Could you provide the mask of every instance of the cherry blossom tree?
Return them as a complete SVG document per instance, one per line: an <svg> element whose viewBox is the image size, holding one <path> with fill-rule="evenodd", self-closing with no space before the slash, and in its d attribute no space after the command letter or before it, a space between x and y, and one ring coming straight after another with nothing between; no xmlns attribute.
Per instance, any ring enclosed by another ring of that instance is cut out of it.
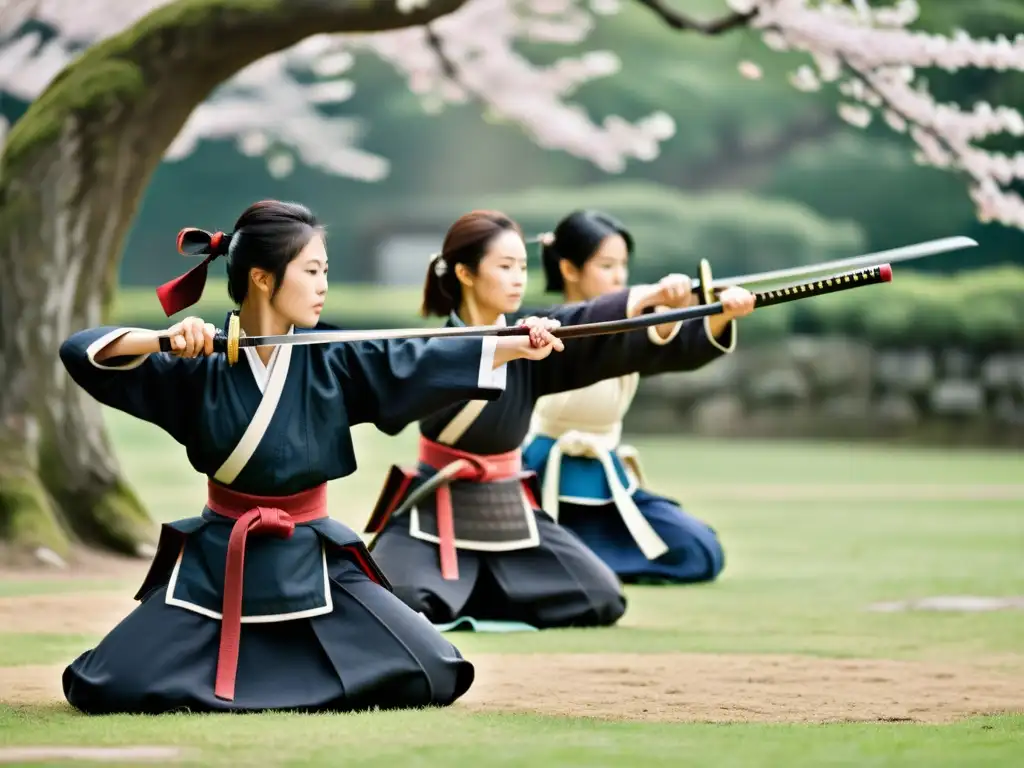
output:
<svg viewBox="0 0 1024 768"><path fill-rule="evenodd" d="M980 219L1024 230L1024 202L1013 186L1024 178L1024 152L1010 155L985 148L990 137L1024 135L1024 117L1010 105L940 103L927 88L929 70L1023 70L1024 36L975 39L960 29L945 37L913 30L919 8L914 0L883 2L824 0L724 0L718 18L697 19L684 14L681 0L211 0L13 0L0 3L0 90L33 104L8 135L0 170L0 264L11 279L0 282L0 387L0 532L22 544L66 546L58 519L89 542L133 552L148 536L145 514L120 475L95 405L79 397L54 364L58 344L71 329L100 321L114 289L122 244L148 178L159 161L184 158L204 139L232 137L245 154L263 157L274 176L289 174L296 162L372 182L388 175L388 160L359 147L359 120L323 116L320 106L345 102L356 90L350 71L357 54L370 52L396 68L429 112L472 101L491 118L519 125L538 146L583 158L607 173L621 173L631 161L649 162L676 130L671 117L658 111L632 122L616 115L592 116L571 99L583 84L616 74L621 65L614 51L593 50L540 65L519 52L525 43L584 46L599 17L618 14L622 2L638 3L679 33L715 36L743 29L759 34L766 51L796 51L807 58L790 76L797 90L835 89L839 115L861 128L876 120L904 135L918 162L961 174ZM762 71L754 61L737 61L740 74L757 79ZM25 26L31 21L54 34Z"/></svg>

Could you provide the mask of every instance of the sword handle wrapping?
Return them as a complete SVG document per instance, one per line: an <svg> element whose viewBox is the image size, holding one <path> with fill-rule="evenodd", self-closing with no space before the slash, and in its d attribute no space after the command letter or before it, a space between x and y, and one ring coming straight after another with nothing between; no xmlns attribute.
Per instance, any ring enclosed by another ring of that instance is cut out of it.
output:
<svg viewBox="0 0 1024 768"><path fill-rule="evenodd" d="M756 307L768 306L869 285L890 282L892 278L892 269L888 263L872 267L832 276L794 286L754 294ZM684 321L720 314L724 311L721 300L685 308L643 315L635 318L570 326L562 326L553 330L553 335L563 339L614 333L643 328L662 323ZM529 328L522 326L513 326L500 329L496 335L525 335L529 333Z"/></svg>
<svg viewBox="0 0 1024 768"><path fill-rule="evenodd" d="M227 333L217 333L213 339L213 354L226 354L229 364L234 365L238 359L240 335L240 323L237 313L232 313L229 320ZM170 336L158 336L158 347L161 352L172 352Z"/></svg>
<svg viewBox="0 0 1024 768"><path fill-rule="evenodd" d="M838 292L862 286L890 282L892 278L891 266L887 264L875 266L816 280L785 288L755 293L755 307L769 306L819 295Z"/></svg>
<svg viewBox="0 0 1024 768"><path fill-rule="evenodd" d="M228 350L228 337L221 333L219 333L213 337L213 350L214 354L225 354ZM171 337L167 336L158 336L159 347L159 351L164 352L172 352L171 343Z"/></svg>

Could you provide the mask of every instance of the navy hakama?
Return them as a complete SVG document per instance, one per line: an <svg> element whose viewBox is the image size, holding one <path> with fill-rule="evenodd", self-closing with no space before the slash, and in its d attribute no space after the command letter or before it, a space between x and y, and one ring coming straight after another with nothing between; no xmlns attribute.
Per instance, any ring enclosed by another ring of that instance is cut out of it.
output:
<svg viewBox="0 0 1024 768"><path fill-rule="evenodd" d="M697 368L724 353L722 345L710 339L701 322L682 323L669 341L654 344L646 331L565 340L565 350L538 361L509 362L507 389L494 401L478 400L447 407L420 421L421 441L418 465L407 470L393 466L366 530L376 534L370 549L398 596L437 625L467 618L524 623L539 628L613 625L626 611L626 599L617 575L570 530L558 524L542 500L535 474L522 464L521 445L528 432L535 403L542 397L583 387L610 378L636 373L644 375ZM627 316L631 291L625 290L587 302L560 307L544 313L566 325L621 319ZM453 313L448 326L464 324Z"/></svg>
<svg viewBox="0 0 1024 768"><path fill-rule="evenodd" d="M163 353L95 362L94 354L130 329L100 328L76 333L62 345L61 358L74 380L99 401L162 427L186 448L192 467L209 476L208 501L201 515L165 524L150 571L137 596L141 604L98 643L70 664L62 676L67 701L85 713L258 710L339 711L451 704L472 685L475 669L429 622L398 599L356 532L327 516L325 482L356 471L350 427L366 421L389 433L448 404L470 398L495 399L504 385L505 369L493 370L494 339L437 339L278 347L267 367L250 347L234 367L222 355L185 360Z"/></svg>

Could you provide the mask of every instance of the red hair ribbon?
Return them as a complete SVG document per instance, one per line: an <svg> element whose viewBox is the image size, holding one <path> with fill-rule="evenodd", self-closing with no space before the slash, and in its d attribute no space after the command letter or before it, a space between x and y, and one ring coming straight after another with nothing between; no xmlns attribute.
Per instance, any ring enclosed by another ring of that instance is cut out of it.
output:
<svg viewBox="0 0 1024 768"><path fill-rule="evenodd" d="M157 295L165 312L168 317L198 302L202 295L207 278L209 264L221 254L221 248L226 235L222 232L209 233L195 228L187 228L180 231L177 238L177 250L183 255L189 256L207 253L206 258L198 265L184 274L156 288Z"/></svg>

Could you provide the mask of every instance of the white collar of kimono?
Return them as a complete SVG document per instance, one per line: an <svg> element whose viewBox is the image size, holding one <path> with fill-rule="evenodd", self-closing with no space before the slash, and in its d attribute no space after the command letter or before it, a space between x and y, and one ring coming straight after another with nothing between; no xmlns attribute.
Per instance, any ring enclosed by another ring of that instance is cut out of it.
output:
<svg viewBox="0 0 1024 768"><path fill-rule="evenodd" d="M265 393L268 382L278 359L281 348L282 347L278 346L273 349L268 364L264 364L255 347L243 347L250 369L259 388L261 393ZM294 334L294 324L288 329L288 334ZM246 336L245 332L241 331L240 336Z"/></svg>
<svg viewBox="0 0 1024 768"><path fill-rule="evenodd" d="M449 319L452 325L459 327L465 327L466 323L461 319L455 311L452 311L449 316ZM505 315L501 314L496 320L495 325L500 326L507 326L507 321Z"/></svg>

